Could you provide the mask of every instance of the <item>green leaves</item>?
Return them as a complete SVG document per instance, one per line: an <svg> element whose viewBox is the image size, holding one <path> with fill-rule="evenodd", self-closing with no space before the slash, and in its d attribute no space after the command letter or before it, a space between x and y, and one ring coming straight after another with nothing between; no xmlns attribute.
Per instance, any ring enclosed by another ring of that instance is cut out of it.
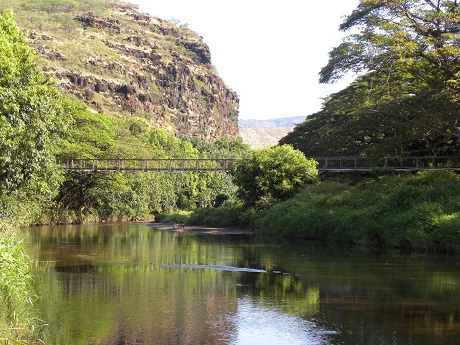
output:
<svg viewBox="0 0 460 345"><path fill-rule="evenodd" d="M53 179L51 172L55 171L53 155L55 147L58 143L57 137L66 130L68 121L64 115L67 109L66 101L62 95L48 82L44 76L36 71L36 59L32 49L28 47L22 34L14 23L11 13L6 13L0 20L0 76L0 189L4 194L27 186L30 191L34 190L34 185L29 183L32 179L37 187L43 182L53 184ZM35 192L39 192L43 187L39 187Z"/></svg>
<svg viewBox="0 0 460 345"><path fill-rule="evenodd" d="M298 127L280 143L291 143L308 155L342 155L346 154L361 155L400 155L413 153L425 155L456 154L460 143L460 81L460 5L455 1L434 2L421 0L369 0L361 2L357 9L345 19L340 29L351 31L342 44L332 50L329 55L329 63L320 71L320 83L333 82L350 72L361 74L350 86L326 100L322 111L309 117L305 123Z"/></svg>
<svg viewBox="0 0 460 345"><path fill-rule="evenodd" d="M315 180L318 174L316 167L317 162L313 160L309 160L299 151L294 149L288 145L284 145L253 152L252 157L246 160L243 159L236 162L232 169L235 178L235 182L238 187L238 195L248 207L252 207L265 208L275 203L292 197L305 183Z"/></svg>
<svg viewBox="0 0 460 345"><path fill-rule="evenodd" d="M8 11L0 20L0 87L5 88L12 86L19 87L27 85L32 79L37 77L36 66L36 58L32 48L27 46L23 34L16 25L13 19L12 13Z"/></svg>

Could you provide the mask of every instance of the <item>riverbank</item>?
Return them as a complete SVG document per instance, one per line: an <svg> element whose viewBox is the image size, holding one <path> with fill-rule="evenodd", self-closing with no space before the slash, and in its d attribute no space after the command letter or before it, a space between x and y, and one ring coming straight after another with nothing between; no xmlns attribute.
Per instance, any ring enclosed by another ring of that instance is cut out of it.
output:
<svg viewBox="0 0 460 345"><path fill-rule="evenodd" d="M396 248L429 252L439 252L453 254L460 254L460 175L454 172L421 172L416 174L383 176L376 178L363 180L354 185L347 185L342 183L324 182L308 188L291 200L276 205L269 210L258 213L255 222L259 233L272 236L281 237L299 238L380 248Z"/></svg>
<svg viewBox="0 0 460 345"><path fill-rule="evenodd" d="M152 222L148 225L159 230L171 231L176 233L181 234L191 233L201 235L254 235L255 231L247 228L227 227L198 226L194 225L183 224L173 223L158 223Z"/></svg>
<svg viewBox="0 0 460 345"><path fill-rule="evenodd" d="M415 174L391 175L342 179L338 182L327 178L318 184L308 186L300 193L290 200L280 203L266 210L245 209L239 206L200 209L196 211L184 223L212 226L239 227L252 229L260 235L264 235L280 239L300 239L360 246L372 248L393 248L426 252L437 252L451 254L460 254L460 175L454 172L420 172Z"/></svg>

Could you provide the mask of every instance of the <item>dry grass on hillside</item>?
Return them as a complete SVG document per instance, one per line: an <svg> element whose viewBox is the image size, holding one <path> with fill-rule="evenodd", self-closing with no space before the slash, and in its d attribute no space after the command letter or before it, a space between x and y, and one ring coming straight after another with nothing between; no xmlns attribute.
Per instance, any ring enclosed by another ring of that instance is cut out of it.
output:
<svg viewBox="0 0 460 345"><path fill-rule="evenodd" d="M244 128L240 127L239 130L240 135L244 143L248 144L252 149L259 149L271 146L278 144L278 141L288 133L293 130L293 127L287 127L265 128Z"/></svg>

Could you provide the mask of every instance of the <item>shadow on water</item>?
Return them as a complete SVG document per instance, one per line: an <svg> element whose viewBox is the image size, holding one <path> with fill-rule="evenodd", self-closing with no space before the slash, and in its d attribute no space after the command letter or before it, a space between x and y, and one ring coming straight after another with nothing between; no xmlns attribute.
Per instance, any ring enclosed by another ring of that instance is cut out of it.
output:
<svg viewBox="0 0 460 345"><path fill-rule="evenodd" d="M460 265L455 259L394 252L374 252L337 246L323 246L317 243L278 243L265 239L241 235L207 236L189 234L177 237L173 232L157 230L140 224L96 224L92 225L31 228L26 234L27 250L33 260L38 289L42 298L40 307L43 319L48 323L48 343L55 344L342 344L460 344Z"/></svg>

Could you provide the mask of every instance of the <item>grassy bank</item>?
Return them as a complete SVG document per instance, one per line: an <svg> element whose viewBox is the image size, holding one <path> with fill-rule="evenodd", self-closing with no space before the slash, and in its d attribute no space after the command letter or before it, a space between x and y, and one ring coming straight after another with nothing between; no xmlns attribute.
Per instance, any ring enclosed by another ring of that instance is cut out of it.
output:
<svg viewBox="0 0 460 345"><path fill-rule="evenodd" d="M36 298L32 284L31 268L29 259L25 254L22 246L15 233L6 227L0 224L0 344L9 344L38 343L40 337L39 324L33 304L34 299Z"/></svg>
<svg viewBox="0 0 460 345"><path fill-rule="evenodd" d="M289 201L278 204L268 210L258 214L256 222L259 233L268 235L355 244L376 247L387 247L456 253L460 253L460 176L452 172L421 172L415 175L387 176L360 182L353 186L336 183L324 182L309 188Z"/></svg>
<svg viewBox="0 0 460 345"><path fill-rule="evenodd" d="M197 224L213 226L226 226L255 227L259 234L283 238L298 238L333 243L343 243L378 248L395 248L460 254L460 175L452 172L422 172L414 174L383 176L371 179L355 178L346 180L354 184L325 181L310 186L290 200L277 204L265 211L257 211L239 206L198 209L186 221L190 224Z"/></svg>

